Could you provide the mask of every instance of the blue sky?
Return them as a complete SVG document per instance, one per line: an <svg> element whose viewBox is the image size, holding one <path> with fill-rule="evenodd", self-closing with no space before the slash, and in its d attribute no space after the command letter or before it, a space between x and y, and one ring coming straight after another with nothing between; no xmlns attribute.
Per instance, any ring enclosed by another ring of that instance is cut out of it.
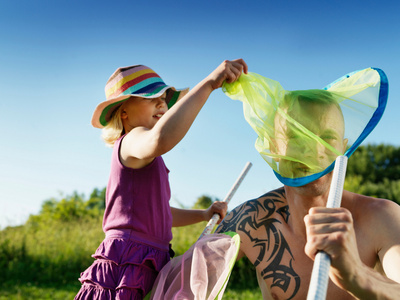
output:
<svg viewBox="0 0 400 300"><path fill-rule="evenodd" d="M144 63L157 71L168 84L178 87L192 87L211 72L225 59L243 58L248 64L249 70L279 81L286 90L321 88L349 72L369 67L378 67L385 71L389 80L389 98L386 111L381 121L364 143L383 143L399 146L400 110L400 20L400 3L396 1L208 1L43 1L0 1L0 110L2 117L0 155L0 227L23 223L29 215L38 213L44 200L76 192L88 195L95 188L103 188L107 185L111 150L104 145L100 138L100 130L91 127L90 120L95 106L105 99L104 87L107 80L117 67ZM230 208L281 185L254 148L256 135L244 120L241 103L229 99L218 89L211 96L187 135L180 144L164 157L170 172L173 206L178 201L189 207L203 194L223 199L248 160L253 166L230 204Z"/></svg>

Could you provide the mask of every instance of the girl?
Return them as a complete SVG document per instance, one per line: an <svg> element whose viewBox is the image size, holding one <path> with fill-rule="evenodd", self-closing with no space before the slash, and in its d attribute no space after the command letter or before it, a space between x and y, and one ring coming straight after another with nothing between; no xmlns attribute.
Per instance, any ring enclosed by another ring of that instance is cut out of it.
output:
<svg viewBox="0 0 400 300"><path fill-rule="evenodd" d="M247 73L247 66L242 59L232 61L225 61L191 91L176 89L166 85L156 73L148 67L140 65L117 69L106 84L106 101L98 105L92 119L92 126L103 129L103 138L107 144L113 146L110 177L107 188L103 226L106 236L92 257L96 259L90 267L82 273L80 279L82 286L75 299L142 299L151 289L158 273L171 257L170 242L172 238L171 227L188 225L208 220L217 212L223 220L228 206L223 202L215 202L207 210L186 210L169 207L170 191L168 179L169 170L165 166L161 155L169 151L180 142L189 129L197 115L213 90L221 87L224 81L231 83L238 79L242 72Z"/></svg>

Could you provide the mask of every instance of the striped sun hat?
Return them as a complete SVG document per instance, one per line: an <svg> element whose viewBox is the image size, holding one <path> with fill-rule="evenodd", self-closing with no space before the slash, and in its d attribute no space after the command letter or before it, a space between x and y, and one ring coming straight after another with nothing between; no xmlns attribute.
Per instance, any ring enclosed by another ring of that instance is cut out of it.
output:
<svg viewBox="0 0 400 300"><path fill-rule="evenodd" d="M166 90L167 92L167 102L169 109L178 100L188 92L189 88L178 90L171 86L166 85L160 76L147 66L141 65L134 65L136 66L131 66L119 68L113 73L107 82L105 88L106 98L107 100L99 104L96 108L92 117L92 125L97 128L104 128L111 119L113 112L115 112L123 102L132 96L147 98L156 98L162 96Z"/></svg>

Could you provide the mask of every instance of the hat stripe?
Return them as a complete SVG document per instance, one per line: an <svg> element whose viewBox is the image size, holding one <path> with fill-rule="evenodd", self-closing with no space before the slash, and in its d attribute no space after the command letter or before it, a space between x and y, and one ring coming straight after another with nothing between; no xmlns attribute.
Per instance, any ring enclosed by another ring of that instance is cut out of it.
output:
<svg viewBox="0 0 400 300"><path fill-rule="evenodd" d="M113 80L108 82L106 85L106 90L110 90L109 94L110 93L127 82L141 76L145 74L152 74L159 77L155 72L150 69L144 69L139 71L131 72L133 70L127 70L116 75L118 76L113 79Z"/></svg>
<svg viewBox="0 0 400 300"><path fill-rule="evenodd" d="M161 78L157 77L159 76L154 76L154 74L145 74L139 77L138 77L126 82L112 93L108 94L106 98L112 98L116 97L120 95L132 94L136 89L140 89L144 87L145 85L150 84L154 82L160 82L161 84L165 84L164 83Z"/></svg>
<svg viewBox="0 0 400 300"><path fill-rule="evenodd" d="M143 70L148 70L150 73L151 69L149 67L142 65L136 65L138 66L124 67L118 68L110 77L107 82L106 86L110 85L114 85L117 81L121 80L124 76L128 76L132 74ZM122 76L120 75L123 74Z"/></svg>
<svg viewBox="0 0 400 300"><path fill-rule="evenodd" d="M136 94L140 93L139 90L142 93L151 93L152 91L152 87L157 86L165 86L165 83L159 78L148 78L134 85L129 87L130 84L128 84L128 88L126 88L122 89L120 93L112 95L112 96L125 95Z"/></svg>
<svg viewBox="0 0 400 300"><path fill-rule="evenodd" d="M174 105L179 98L179 96L181 92L179 91L175 91L173 95L167 104L169 109Z"/></svg>
<svg viewBox="0 0 400 300"><path fill-rule="evenodd" d="M117 96L121 93L123 88L125 84L132 81L132 82L128 87L133 85L141 80L152 77L156 77L161 79L158 75L148 68L147 70L143 70L124 77L121 74L121 78L118 77L119 80L114 84L110 84L110 83L106 85L106 97L108 98ZM117 91L120 90L119 92Z"/></svg>
<svg viewBox="0 0 400 300"><path fill-rule="evenodd" d="M141 94L143 97L156 95L159 92L164 88L167 87L165 84L161 85L157 83L154 83L136 91L135 90L135 94Z"/></svg>
<svg viewBox="0 0 400 300"><path fill-rule="evenodd" d="M126 100L126 98L116 102L112 103L104 108L100 115L99 120L101 125L106 126L108 122L111 118L112 112L113 112L116 110L112 108L114 108Z"/></svg>

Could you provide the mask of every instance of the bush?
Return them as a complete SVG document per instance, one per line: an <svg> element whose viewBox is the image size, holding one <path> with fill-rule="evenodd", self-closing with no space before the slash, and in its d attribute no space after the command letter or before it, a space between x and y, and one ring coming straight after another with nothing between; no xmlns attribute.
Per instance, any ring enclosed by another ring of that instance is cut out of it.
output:
<svg viewBox="0 0 400 300"><path fill-rule="evenodd" d="M15 228L7 228L0 232L0 259L2 270L0 273L0 282L5 283L10 281L18 283L25 282L41 285L56 284L54 285L65 284L78 279L80 272L92 263L93 259L91 255L104 237L101 227L101 218L96 219L88 218L79 222L52 222L48 221L45 226L42 225L37 228L33 228L29 226L22 226Z"/></svg>

